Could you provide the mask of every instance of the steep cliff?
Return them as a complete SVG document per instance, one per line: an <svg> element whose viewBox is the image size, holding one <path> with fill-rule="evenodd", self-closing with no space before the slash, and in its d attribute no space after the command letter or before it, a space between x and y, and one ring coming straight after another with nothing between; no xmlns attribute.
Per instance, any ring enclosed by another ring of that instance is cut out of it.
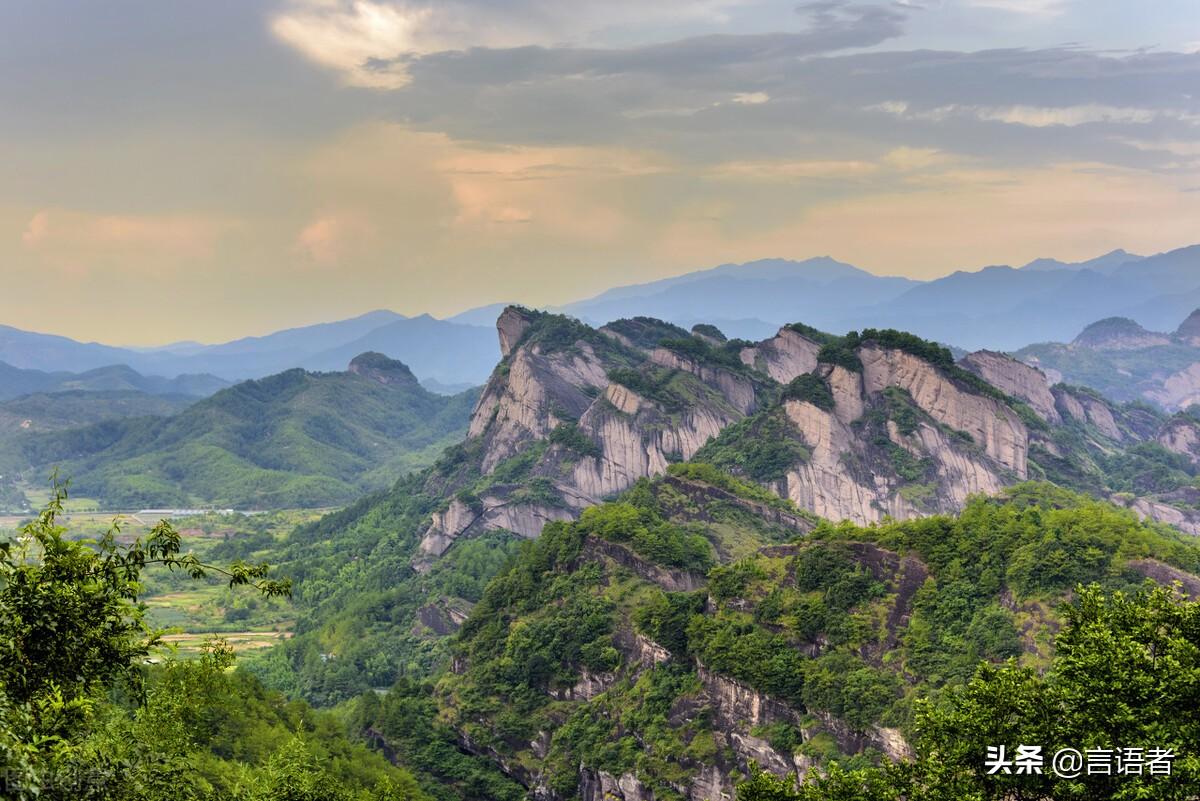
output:
<svg viewBox="0 0 1200 801"><path fill-rule="evenodd" d="M533 538L547 521L572 519L585 509L680 460L704 460L773 489L801 509L831 519L866 523L956 511L974 494L991 494L1034 475L1102 493L1106 483L1098 459L1113 449L1153 439L1162 421L1143 410L1124 410L1087 389L1050 385L1043 372L999 353L980 351L956 364L946 349L897 331L872 331L836 338L796 323L761 343L729 342L699 326L695 334L648 317L616 321L597 330L558 316L509 307L497 322L503 357L476 406L464 450L466 465L430 478L434 491L457 499L433 515L415 564L424 569L459 537L501 528Z"/></svg>
<svg viewBox="0 0 1200 801"><path fill-rule="evenodd" d="M819 333L801 326L787 326L782 328L774 338L741 349L739 355L743 363L761 370L780 383L788 383L800 375L813 372L817 366L821 342Z"/></svg>
<svg viewBox="0 0 1200 801"><path fill-rule="evenodd" d="M1191 460L1193 464L1200 466L1200 420L1197 416L1181 414L1175 416L1164 425L1156 436L1156 441L1171 452L1184 456Z"/></svg>
<svg viewBox="0 0 1200 801"><path fill-rule="evenodd" d="M712 337L700 338L671 325L645 318L617 321L598 331L566 318L510 307L501 316L498 327L503 357L476 406L468 433L469 468L451 476L436 475L430 480L441 494L462 493L446 510L436 513L424 536L417 565L423 568L462 535L500 528L534 538L548 520L569 518L606 497L624 490L640 478L661 473L670 462L688 458L725 427L756 410L777 389L769 377L743 365L734 351Z"/></svg>
<svg viewBox="0 0 1200 801"><path fill-rule="evenodd" d="M405 676L430 676L451 657L459 679L445 679L446 718L459 726L455 741L496 761L545 800L599 792L668 798L718 798L750 761L801 771L833 753L903 753L904 716L889 706L914 679L968 675L976 661L965 643L992 654L988 632L1020 628L999 652L1043 664L1053 615L1036 585L1053 573L1056 594L1091 576L1095 508L1048 525L1060 509L1084 502L1054 487L1023 484L1029 478L1083 491L1126 508L1102 507L1106 527L1136 534L1142 516L1200 534L1200 473L1191 418L1169 419L1145 404L1117 404L1082 386L1045 387L1038 373L991 353L957 364L945 348L892 330L833 337L792 325L762 343L729 341L645 318L617 321L597 330L566 318L513 308L498 324L502 358L473 412L470 437L446 451L435 467L304 530L295 563L347 578L317 586L296 636L284 646L298 685L333 704ZM851 549L807 567L799 546L850 536L879 547ZM483 585L520 552L543 560L497 580L523 600L484 598ZM756 724L711 726L722 709L792 710ZM1084 570L1050 571L1061 537L1063 553L1088 554ZM1172 551L1146 552L1139 533L1121 557L1167 558ZM1111 559L1096 575L1135 581ZM862 717L848 697L883 699ZM929 605L950 587L970 597ZM856 677L847 697L835 676ZM580 580L587 594L559 594ZM473 609L458 640L448 636ZM1045 509L1027 516L1030 495Z"/></svg>
<svg viewBox="0 0 1200 801"><path fill-rule="evenodd" d="M439 713L472 753L485 755L544 801L650 801L657 799L712 801L732 798L753 765L780 776L807 773L851 756L865 762L912 759L913 700L967 682L980 661L1045 664L1062 621L1055 607L1080 580L1123 588L1144 578L1199 587L1200 550L1142 526L1125 511L1050 487L1023 486L992 499L972 498L961 515L862 528L823 526L811 537L750 510L788 513L788 505L705 465L672 465L669 476L643 482L615 501L590 509L577 523L552 525L483 595L455 642L454 670L436 686ZM1061 574L1041 569L1044 555L1087 547L1092 555Z"/></svg>
<svg viewBox="0 0 1200 801"><path fill-rule="evenodd" d="M1056 407L1056 402L1051 390L1051 382L1042 371L1006 355L992 351L979 351L968 355L961 360L961 366L979 376L992 385L1010 395L1026 402L1042 419L1052 423L1061 423L1061 416Z"/></svg>
<svg viewBox="0 0 1200 801"><path fill-rule="evenodd" d="M959 509L971 494L991 494L1028 476L1029 428L1002 393L989 385L973 383L952 367L948 354L937 353L938 365L915 352L917 343L882 335L862 338L839 356L836 351L818 350L813 357L839 361L818 363L812 372L795 376L781 394L782 402L721 433L695 457L770 486L802 508L829 519L869 523L888 517L900 519Z"/></svg>

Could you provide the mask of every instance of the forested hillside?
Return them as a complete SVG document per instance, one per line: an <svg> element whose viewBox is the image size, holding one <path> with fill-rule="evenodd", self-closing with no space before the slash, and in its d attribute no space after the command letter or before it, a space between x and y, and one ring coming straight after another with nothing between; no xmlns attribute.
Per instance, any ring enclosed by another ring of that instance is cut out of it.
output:
<svg viewBox="0 0 1200 801"><path fill-rule="evenodd" d="M1044 485L1021 485L1000 498L973 500L961 514L864 528L822 523L810 532L756 513L757 493L705 465L678 465L666 478L640 484L616 502L588 510L576 524L555 523L488 587L453 644L453 670L438 681L435 695L469 751L489 754L528 787L549 797L598 799L620 787L621 798L714 798L757 765L776 774L865 766L912 757L919 701L967 684L980 661L1044 669L1052 663L1055 637L1066 621L1062 605L1076 586L1095 583L1103 592L1135 591L1148 577L1183 579L1199 590L1200 550L1189 537L1138 523L1129 513Z"/></svg>
<svg viewBox="0 0 1200 801"><path fill-rule="evenodd" d="M10 438L0 463L39 482L54 466L72 479L76 494L96 498L110 508L211 505L252 509L327 506L350 502L365 492L387 486L405 473L430 463L445 446L461 437L476 394L471 391L447 398L424 390L404 365L376 354L358 356L344 373L313 373L295 369L257 381L243 382L191 406L175 416L111 420L81 428Z"/></svg>

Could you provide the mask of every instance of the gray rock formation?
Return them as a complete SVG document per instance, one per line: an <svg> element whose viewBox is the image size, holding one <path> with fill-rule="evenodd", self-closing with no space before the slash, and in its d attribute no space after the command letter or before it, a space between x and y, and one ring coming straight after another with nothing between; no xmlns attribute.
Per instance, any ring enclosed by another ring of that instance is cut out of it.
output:
<svg viewBox="0 0 1200 801"><path fill-rule="evenodd" d="M1093 392L1051 383L1041 371L997 352L981 351L965 357L962 366L1001 391L994 393L905 349L865 341L856 348L857 363L819 364L820 335L785 326L771 339L733 351L704 328L699 336L646 317L617 321L598 331L565 318L509 307L496 324L502 357L473 413L466 445L472 466L465 474L439 479L442 497L450 497L483 478L486 489L451 501L434 515L414 564L424 570L458 538L500 528L533 538L548 521L572 519L587 507L627 489L642 478L663 473L671 462L688 459L738 421L764 414L782 415L802 454L768 483L803 510L827 518L865 523L957 511L972 494L991 494L1029 477L1030 446L1057 459L1069 458L1053 435L1056 426L1083 425L1098 449L1154 438L1159 422L1118 409ZM780 387L810 373L822 379L833 402L795 396L779 405ZM1194 431L1181 424L1157 434L1166 447L1195 456ZM1174 524L1179 517L1169 504L1144 501L1140 512ZM1004 397L1022 399L1046 424L1034 427ZM502 479L521 461L520 477Z"/></svg>
<svg viewBox="0 0 1200 801"><path fill-rule="evenodd" d="M1107 438L1116 441L1125 440L1126 436L1117 423L1111 406L1102 399L1091 394L1058 384L1052 391L1056 402L1056 406L1064 420L1072 420L1079 423L1092 426Z"/></svg>
<svg viewBox="0 0 1200 801"><path fill-rule="evenodd" d="M1173 418L1159 431L1156 437L1156 441L1171 452L1188 457L1195 465L1200 466L1200 421L1192 417L1179 415Z"/></svg>
<svg viewBox="0 0 1200 801"><path fill-rule="evenodd" d="M820 350L820 344L788 327L783 327L774 338L766 340L753 347L744 348L738 353L743 363L767 373L772 379L785 384L802 374L813 372L817 366L817 355Z"/></svg>
<svg viewBox="0 0 1200 801"><path fill-rule="evenodd" d="M867 393L878 392L890 386L906 390L918 406L938 422L952 429L968 433L990 458L1006 467L1022 480L1027 477L1028 429L1013 410L997 400L962 389L928 363L906 352L895 350L885 350L869 345L861 348L859 354L863 364L864 389Z"/></svg>
<svg viewBox="0 0 1200 801"><path fill-rule="evenodd" d="M1029 404L1045 421L1057 424L1061 422L1061 416L1057 409L1054 397L1051 391L1051 382L1042 371L1004 354L991 351L978 351L963 358L960 363L962 367L974 373L1002 391Z"/></svg>
<svg viewBox="0 0 1200 801"><path fill-rule="evenodd" d="M1195 405L1200 405L1200 362L1196 362L1183 369L1169 375L1157 386L1147 390L1145 396L1166 409L1186 409Z"/></svg>

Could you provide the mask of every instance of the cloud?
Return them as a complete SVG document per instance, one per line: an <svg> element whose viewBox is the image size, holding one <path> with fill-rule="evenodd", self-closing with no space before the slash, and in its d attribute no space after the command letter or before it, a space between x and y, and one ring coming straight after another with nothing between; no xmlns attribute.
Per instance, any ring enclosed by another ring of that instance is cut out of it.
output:
<svg viewBox="0 0 1200 801"><path fill-rule="evenodd" d="M981 8L994 9L1022 15L1037 17L1051 17L1063 14L1069 4L1069 0L967 0L968 5Z"/></svg>
<svg viewBox="0 0 1200 801"><path fill-rule="evenodd" d="M1109 106L1098 104L1089 104L1054 107L1019 105L1000 107L969 105L950 105L922 110L911 109L907 103L900 101L886 101L868 108L914 119L942 122L956 116L970 116L980 120L993 121L1036 128L1055 126L1073 127L1093 123L1111 123L1145 125L1163 117L1187 120L1193 115L1180 110Z"/></svg>
<svg viewBox="0 0 1200 801"><path fill-rule="evenodd" d="M770 95L765 92L744 92L733 95L732 102L743 105L758 105L766 103L770 100Z"/></svg>
<svg viewBox="0 0 1200 801"><path fill-rule="evenodd" d="M529 0L501 4L484 0L451 0L437 3L408 0L291 0L269 22L273 35L317 64L336 70L348 85L386 90L400 89L411 83L413 68L422 57L439 53L458 53L479 49L553 48L591 46L609 39L612 31L626 31L617 44L599 48L619 56L658 58L669 53L677 44L651 35L657 25L678 26L703 21L705 28L719 27L732 10L750 4L749 0L670 0L649 5L635 0L579 0L569 3ZM808 29L796 33L796 43L811 53L872 45L901 34L908 10L897 4L821 0L802 4L795 9ZM763 22L769 27L793 27L794 19L772 15ZM639 28L648 39L639 45L628 46L628 37ZM723 50L719 35L694 37Z"/></svg>
<svg viewBox="0 0 1200 801"><path fill-rule="evenodd" d="M950 165L961 159L936 149L930 148L915 148L903 146L894 149L885 154L881 160L884 165L902 171L922 170Z"/></svg>
<svg viewBox="0 0 1200 801"><path fill-rule="evenodd" d="M434 12L428 8L408 8L365 0L343 3L326 0L313 0L296 5L273 20L270 27L276 36L315 62L339 71L351 85L381 89L396 89L407 83L407 77L401 66L384 63L403 54L425 52L434 44L424 29Z"/></svg>
<svg viewBox="0 0 1200 801"><path fill-rule="evenodd" d="M49 253L85 254L91 250L99 255L135 251L151 251L159 255L185 259L211 255L218 236L233 227L231 223L193 215L170 215L100 214L64 209L43 209L34 214L22 235L22 241L28 248Z"/></svg>
<svg viewBox="0 0 1200 801"><path fill-rule="evenodd" d="M876 174L880 168L879 164L866 161L808 161L764 160L760 161L741 161L729 162L715 166L706 173L714 177L728 179L774 182L791 182L799 180L834 179L856 179Z"/></svg>
<svg viewBox="0 0 1200 801"><path fill-rule="evenodd" d="M890 32L857 11L861 25L844 27L851 5L837 4L837 14L806 7L816 21L803 32L712 36L615 50L577 47L529 47L428 54L410 63L411 84L386 98L396 117L416 129L443 132L455 139L507 145L617 145L669 152L682 159L712 163L772 159L812 162L873 161L899 146L956 153L1014 167L1086 160L1147 169L1167 166L1164 154L1128 147L1118 138L1196 140L1200 115L1200 56L1176 53L1113 54L1066 48L1036 50L872 52L833 55L829 47L867 46Z"/></svg>
<svg viewBox="0 0 1200 801"><path fill-rule="evenodd" d="M22 242L28 247L36 247L47 238L50 232L50 219L48 211L43 210L36 213L30 220L25 230L22 235Z"/></svg>
<svg viewBox="0 0 1200 801"><path fill-rule="evenodd" d="M353 215L339 214L319 216L304 226L298 234L295 241L295 250L310 262L323 266L333 266L339 263L352 251L363 246L365 237L372 232L371 226Z"/></svg>

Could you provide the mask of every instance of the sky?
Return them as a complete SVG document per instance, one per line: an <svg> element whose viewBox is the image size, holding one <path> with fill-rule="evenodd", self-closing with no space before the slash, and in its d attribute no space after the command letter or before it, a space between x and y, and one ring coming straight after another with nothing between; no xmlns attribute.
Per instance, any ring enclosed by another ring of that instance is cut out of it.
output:
<svg viewBox="0 0 1200 801"><path fill-rule="evenodd" d="M998 263L1019 265L1038 257L1082 260L1118 247L1147 254L1200 242L1200 5L1193 0L791 0L413 0L107 0L8 0L0 5L0 324L112 343L212 342L381 309L444 316L493 301L560 304L619 285L755 258L830 255L877 273L927 278Z"/></svg>

